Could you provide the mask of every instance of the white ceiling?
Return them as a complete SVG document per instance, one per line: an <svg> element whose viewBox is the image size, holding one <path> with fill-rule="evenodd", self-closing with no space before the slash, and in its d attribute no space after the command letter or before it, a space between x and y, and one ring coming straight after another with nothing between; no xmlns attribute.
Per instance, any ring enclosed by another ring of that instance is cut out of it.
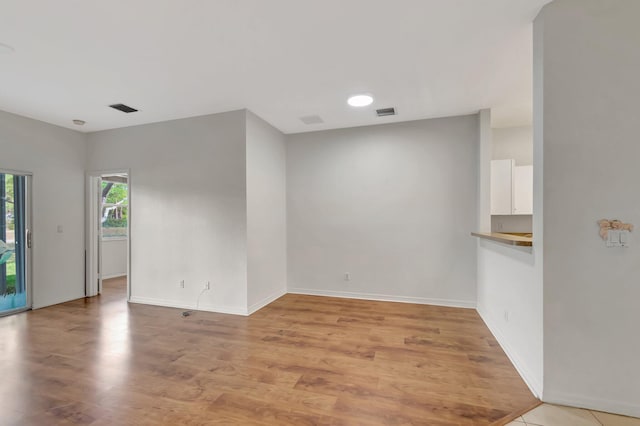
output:
<svg viewBox="0 0 640 426"><path fill-rule="evenodd" d="M0 53L0 109L84 132L248 108L285 133L289 133L473 113L485 107L494 107L494 124L500 127L531 122L531 22L547 0L117 0L101 1L73 0L1 0L0 5L0 42L15 48L13 53ZM373 93L376 102L372 106L357 110L346 104L347 95L363 92ZM127 115L106 106L120 101L141 111ZM398 116L377 118L374 109L395 106ZM326 123L307 125L300 121L301 116L320 115ZM87 121L83 128L72 124L73 118Z"/></svg>

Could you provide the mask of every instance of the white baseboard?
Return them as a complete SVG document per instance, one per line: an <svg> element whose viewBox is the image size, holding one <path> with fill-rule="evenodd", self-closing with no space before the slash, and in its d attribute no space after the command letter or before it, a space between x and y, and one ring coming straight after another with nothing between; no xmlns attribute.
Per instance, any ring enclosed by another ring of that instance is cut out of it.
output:
<svg viewBox="0 0 640 426"><path fill-rule="evenodd" d="M150 298L132 296L129 300L130 303L134 303L166 307L188 310L195 310L196 308L195 304L182 303L169 300ZM247 316L248 314L247 310L241 308L225 306L201 304L197 309L201 311Z"/></svg>
<svg viewBox="0 0 640 426"><path fill-rule="evenodd" d="M478 308L477 311L487 327L496 339L517 371L531 391L537 398L541 399L542 393L542 385L529 369L506 339L497 324L489 314Z"/></svg>
<svg viewBox="0 0 640 426"><path fill-rule="evenodd" d="M48 300L43 303L37 303L34 301L31 308L34 310L41 309L47 307L56 305L68 302L75 300L82 299L85 297L83 293L82 295L77 295L66 297L59 298Z"/></svg>
<svg viewBox="0 0 640 426"><path fill-rule="evenodd" d="M593 410L635 417L640 417L640 405L602 399L588 397L588 396L545 390L543 397L544 402Z"/></svg>
<svg viewBox="0 0 640 426"><path fill-rule="evenodd" d="M476 301L471 301L445 299L425 298L419 297L397 296L386 295L370 293L361 293L311 289L301 288L289 288L288 293L308 295L325 296L346 298L368 300L409 303L464 308L476 308Z"/></svg>
<svg viewBox="0 0 640 426"><path fill-rule="evenodd" d="M287 289L280 289L275 293L252 305L248 309L248 315L250 315L281 297L287 293Z"/></svg>
<svg viewBox="0 0 640 426"><path fill-rule="evenodd" d="M248 316L288 293L309 295L326 296L370 300L421 304L465 308L475 308L475 302L455 300L395 296L364 293L356 293L306 289L297 288L295 289L282 289L275 293L252 305L247 310L226 306L200 304L198 310L212 312ZM134 303L190 310L194 310L196 305L169 300L131 296L129 302Z"/></svg>
<svg viewBox="0 0 640 426"><path fill-rule="evenodd" d="M104 280L109 279L116 278L124 276L126 277L127 273L125 272L123 273L118 273L114 274L106 275L101 278Z"/></svg>

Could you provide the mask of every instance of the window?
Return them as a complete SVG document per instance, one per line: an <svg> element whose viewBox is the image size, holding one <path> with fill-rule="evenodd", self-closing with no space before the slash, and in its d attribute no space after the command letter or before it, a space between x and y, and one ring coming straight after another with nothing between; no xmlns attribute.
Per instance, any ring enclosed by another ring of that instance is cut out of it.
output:
<svg viewBox="0 0 640 426"><path fill-rule="evenodd" d="M26 190L27 176L0 172L0 315L26 309L28 305L26 278L27 244L27 231L26 221L28 217L26 198Z"/></svg>
<svg viewBox="0 0 640 426"><path fill-rule="evenodd" d="M127 183L115 182L104 179L102 182L102 210L101 225L103 238L127 238L128 201L127 199L128 193Z"/></svg>

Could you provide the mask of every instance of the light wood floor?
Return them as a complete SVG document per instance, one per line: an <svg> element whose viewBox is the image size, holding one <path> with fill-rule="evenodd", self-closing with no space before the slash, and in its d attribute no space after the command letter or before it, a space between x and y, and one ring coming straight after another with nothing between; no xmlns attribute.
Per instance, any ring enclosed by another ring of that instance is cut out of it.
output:
<svg viewBox="0 0 640 426"><path fill-rule="evenodd" d="M537 403L474 310L296 295L287 295L249 317L199 312L183 319L181 310L125 303L123 281L105 283L103 295L0 319L0 424L26 425L79 424L110 425L264 424L319 425L477 425L506 423Z"/></svg>

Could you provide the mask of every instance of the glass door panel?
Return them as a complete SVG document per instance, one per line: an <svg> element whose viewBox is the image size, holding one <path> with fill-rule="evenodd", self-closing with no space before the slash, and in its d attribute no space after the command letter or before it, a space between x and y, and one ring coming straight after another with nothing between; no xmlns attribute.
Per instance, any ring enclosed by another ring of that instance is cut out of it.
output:
<svg viewBox="0 0 640 426"><path fill-rule="evenodd" d="M0 173L0 316L30 308L26 273L27 253L27 231L26 176L6 173Z"/></svg>

